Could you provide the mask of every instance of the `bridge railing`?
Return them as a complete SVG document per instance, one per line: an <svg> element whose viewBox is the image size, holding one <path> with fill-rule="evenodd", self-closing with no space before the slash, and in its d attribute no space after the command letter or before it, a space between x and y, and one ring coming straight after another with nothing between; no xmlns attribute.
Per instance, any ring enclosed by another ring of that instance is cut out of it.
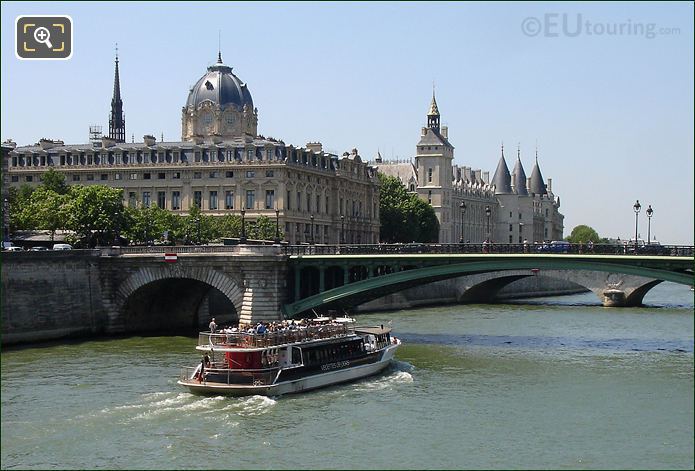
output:
<svg viewBox="0 0 695 471"><path fill-rule="evenodd" d="M322 255L417 254L545 254L626 255L681 256L693 256L695 252L695 246L663 245L648 245L635 248L634 245L598 244L572 244L568 243L556 244L545 243L541 244L502 244L498 243L426 244L411 243L413 244L371 244L327 245L286 245L282 249L286 255Z"/></svg>

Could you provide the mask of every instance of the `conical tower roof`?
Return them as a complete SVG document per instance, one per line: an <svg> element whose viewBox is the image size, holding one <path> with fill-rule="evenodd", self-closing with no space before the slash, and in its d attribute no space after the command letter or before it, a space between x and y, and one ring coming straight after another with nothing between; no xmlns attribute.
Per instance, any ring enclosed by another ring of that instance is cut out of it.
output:
<svg viewBox="0 0 695 471"><path fill-rule="evenodd" d="M529 189L532 194L542 195L547 193L546 187L539 167L536 153L536 158L534 166L532 170L530 181L530 185Z"/></svg>
<svg viewBox="0 0 695 471"><path fill-rule="evenodd" d="M495 194L512 194L511 181L511 177L505 160L502 146L502 153L495 172L492 183L495 187Z"/></svg>
<svg viewBox="0 0 695 471"><path fill-rule="evenodd" d="M440 115L436 101L434 91L433 92L432 99L430 107L428 114L428 116L438 116Z"/></svg>
<svg viewBox="0 0 695 471"><path fill-rule="evenodd" d="M519 195L525 196L529 195L526 186L526 180L527 178L522 164L520 158L520 151L518 151L517 156L517 161L513 170L512 174L512 178L515 192Z"/></svg>

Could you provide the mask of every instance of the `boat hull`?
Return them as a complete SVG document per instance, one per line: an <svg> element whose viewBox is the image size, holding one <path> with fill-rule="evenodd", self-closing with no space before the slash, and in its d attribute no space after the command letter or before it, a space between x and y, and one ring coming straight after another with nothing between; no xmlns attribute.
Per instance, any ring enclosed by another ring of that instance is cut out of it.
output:
<svg viewBox="0 0 695 471"><path fill-rule="evenodd" d="M269 385L233 385L210 382L199 382L195 380L179 380L178 384L187 387L192 393L210 395L246 396L253 395L276 396L301 392L352 381L377 374L385 369L390 363L400 342L399 342L384 349L381 357L378 361L371 363L312 375L287 381L283 381Z"/></svg>

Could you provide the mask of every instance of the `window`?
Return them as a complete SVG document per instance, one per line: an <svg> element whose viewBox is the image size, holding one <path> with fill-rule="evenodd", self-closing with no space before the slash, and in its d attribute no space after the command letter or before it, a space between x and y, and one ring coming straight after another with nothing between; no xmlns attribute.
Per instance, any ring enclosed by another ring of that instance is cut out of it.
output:
<svg viewBox="0 0 695 471"><path fill-rule="evenodd" d="M87 174L86 176L86 180L89 181L93 181L94 179L94 175L92 174Z"/></svg>
<svg viewBox="0 0 695 471"><path fill-rule="evenodd" d="M218 195L217 191L210 191L209 196L209 209L212 210L217 210L218 208Z"/></svg>
<svg viewBox="0 0 695 471"><path fill-rule="evenodd" d="M196 162L200 162L201 158L201 154L200 151L196 151L194 154L194 161Z"/></svg>
<svg viewBox="0 0 695 471"><path fill-rule="evenodd" d="M521 220L522 218L522 214L520 213L518 213L518 219Z"/></svg>
<svg viewBox="0 0 695 471"><path fill-rule="evenodd" d="M209 178L219 178L219 171L213 171L209 173Z"/></svg>
<svg viewBox="0 0 695 471"><path fill-rule="evenodd" d="M136 205L136 201L137 201L135 192L129 192L128 202L128 206L132 208L134 208Z"/></svg>
<svg viewBox="0 0 695 471"><path fill-rule="evenodd" d="M509 224L509 232L512 232L513 230L513 225L511 224ZM511 240L510 241L511 243Z"/></svg>
<svg viewBox="0 0 695 471"><path fill-rule="evenodd" d="M509 217L511 220L513 216L513 214L510 210Z"/></svg>
<svg viewBox="0 0 695 471"><path fill-rule="evenodd" d="M321 212L320 207L320 195L316 195L316 208L315 208L317 213L319 213Z"/></svg>
<svg viewBox="0 0 695 471"><path fill-rule="evenodd" d="M301 192L297 192L297 196L296 200L297 204L296 203L297 210L301 210Z"/></svg>
<svg viewBox="0 0 695 471"><path fill-rule="evenodd" d="M288 190L287 192L286 203L286 209L289 210L291 209L291 191Z"/></svg>
<svg viewBox="0 0 695 471"><path fill-rule="evenodd" d="M253 209L255 202L255 191L253 190L247 190L246 193L246 209Z"/></svg>
<svg viewBox="0 0 695 471"><path fill-rule="evenodd" d="M226 171L225 173L225 177L228 178L233 178L234 176L234 172L232 171Z"/></svg>
<svg viewBox="0 0 695 471"><path fill-rule="evenodd" d="M151 173L147 172L146 171L143 175L143 179L146 180L150 180L151 178Z"/></svg>
<svg viewBox="0 0 695 471"><path fill-rule="evenodd" d="M143 201L143 207L149 207L151 203L151 193L148 191L144 191L143 194L142 203Z"/></svg>
<svg viewBox="0 0 695 471"><path fill-rule="evenodd" d="M173 172L172 177L172 179L180 179L181 177L181 172Z"/></svg>
<svg viewBox="0 0 695 471"><path fill-rule="evenodd" d="M231 113L227 113L225 116L226 123L230 125L234 123L234 115Z"/></svg>
<svg viewBox="0 0 695 471"><path fill-rule="evenodd" d="M121 180L122 178L122 174L120 173L115 173L114 176L114 180Z"/></svg>
<svg viewBox="0 0 695 471"><path fill-rule="evenodd" d="M274 190L266 190L265 195L265 209L274 209Z"/></svg>
<svg viewBox="0 0 695 471"><path fill-rule="evenodd" d="M11 182L18 182L19 180L19 176L15 175L12 175L11 178Z"/></svg>
<svg viewBox="0 0 695 471"><path fill-rule="evenodd" d="M510 244L513 243L513 237L510 233L509 238L509 242Z"/></svg>
<svg viewBox="0 0 695 471"><path fill-rule="evenodd" d="M201 179L202 177L202 172L194 172L194 179Z"/></svg>
<svg viewBox="0 0 695 471"><path fill-rule="evenodd" d="M311 212L311 194L309 193L307 193L306 204L306 210L307 212Z"/></svg>
<svg viewBox="0 0 695 471"><path fill-rule="evenodd" d="M130 177L129 175L130 180L136 180L137 178L137 173L130 173Z"/></svg>
<svg viewBox="0 0 695 471"><path fill-rule="evenodd" d="M249 161L253 160L253 150L249 149L248 151L247 149L247 160L249 160Z"/></svg>
<svg viewBox="0 0 695 471"><path fill-rule="evenodd" d="M178 191L173 191L172 194L172 210L180 210L180 192Z"/></svg>
<svg viewBox="0 0 695 471"><path fill-rule="evenodd" d="M100 180L104 181L108 180L108 174L101 174L100 176Z"/></svg>
<svg viewBox="0 0 695 471"><path fill-rule="evenodd" d="M159 191L157 195L157 205L159 208L166 209L166 192L162 191Z"/></svg>
<svg viewBox="0 0 695 471"><path fill-rule="evenodd" d="M254 178L255 176L255 171L251 170L247 170L249 171L246 171L246 178Z"/></svg>
<svg viewBox="0 0 695 471"><path fill-rule="evenodd" d="M225 192L225 209L234 209L234 192L230 190L229 190Z"/></svg>
<svg viewBox="0 0 695 471"><path fill-rule="evenodd" d="M428 182L432 182L433 176L433 170L432 168L428 168Z"/></svg>
<svg viewBox="0 0 695 471"><path fill-rule="evenodd" d="M202 209L202 191L194 191L194 205Z"/></svg>
<svg viewBox="0 0 695 471"><path fill-rule="evenodd" d="M166 178L166 174L163 172L159 172L158 175L158 179L160 179L161 180Z"/></svg>
<svg viewBox="0 0 695 471"><path fill-rule="evenodd" d="M25 177L26 182L32 182L33 180L33 176L29 175ZM73 181L75 181L75 176L73 176ZM77 181L79 181L78 179ZM79 179L79 176L78 177Z"/></svg>
<svg viewBox="0 0 695 471"><path fill-rule="evenodd" d="M432 192L430 189L428 192L428 203L431 204L432 204Z"/></svg>
<svg viewBox="0 0 695 471"><path fill-rule="evenodd" d="M265 175L267 177L274 177L274 171L272 170L266 170Z"/></svg>

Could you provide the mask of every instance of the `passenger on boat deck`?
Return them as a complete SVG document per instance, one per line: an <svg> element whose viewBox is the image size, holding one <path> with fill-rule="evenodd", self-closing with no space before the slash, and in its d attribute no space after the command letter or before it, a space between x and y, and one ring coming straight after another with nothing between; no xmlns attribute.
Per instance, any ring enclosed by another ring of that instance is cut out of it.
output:
<svg viewBox="0 0 695 471"><path fill-rule="evenodd" d="M209 368L211 363L210 364L210 359L207 353L206 353L203 358L203 360L204 366Z"/></svg>
<svg viewBox="0 0 695 471"><path fill-rule="evenodd" d="M216 327L217 329L217 325L215 322L215 318L213 317L209 325L209 328L211 333L215 333Z"/></svg>

